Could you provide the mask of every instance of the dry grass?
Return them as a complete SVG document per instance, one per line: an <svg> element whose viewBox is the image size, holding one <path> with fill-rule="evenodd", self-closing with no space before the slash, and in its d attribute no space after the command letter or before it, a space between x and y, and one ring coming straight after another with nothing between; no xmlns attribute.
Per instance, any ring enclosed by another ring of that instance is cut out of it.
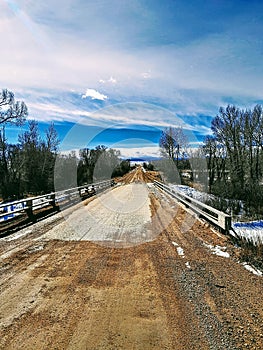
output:
<svg viewBox="0 0 263 350"><path fill-rule="evenodd" d="M260 243L256 245L253 243L248 241L243 238L240 238L236 243L241 247L240 256L240 260L243 262L247 262L251 264L260 270L263 271L263 244Z"/></svg>

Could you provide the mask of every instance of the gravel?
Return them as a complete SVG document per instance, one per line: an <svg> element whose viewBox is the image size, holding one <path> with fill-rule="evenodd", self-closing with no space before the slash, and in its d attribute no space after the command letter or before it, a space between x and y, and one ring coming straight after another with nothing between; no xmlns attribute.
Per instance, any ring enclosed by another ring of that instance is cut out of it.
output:
<svg viewBox="0 0 263 350"><path fill-rule="evenodd" d="M86 206L82 206L78 209L67 216L65 221L56 226L43 237L49 239L72 240L87 240L112 244L113 243L137 244L149 241L154 238L150 229L151 218L150 205L150 201L146 184L139 184L133 183L127 185L118 187L106 193L101 194Z"/></svg>

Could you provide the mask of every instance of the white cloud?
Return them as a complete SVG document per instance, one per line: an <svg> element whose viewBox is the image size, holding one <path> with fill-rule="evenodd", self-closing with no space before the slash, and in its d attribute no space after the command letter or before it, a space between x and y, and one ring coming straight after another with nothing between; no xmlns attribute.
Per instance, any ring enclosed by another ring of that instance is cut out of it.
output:
<svg viewBox="0 0 263 350"><path fill-rule="evenodd" d="M117 83L117 79L116 79L111 76L108 80L101 79L100 78L99 83L105 84L107 83L116 84Z"/></svg>
<svg viewBox="0 0 263 350"><path fill-rule="evenodd" d="M159 158L160 156L159 146L155 146L149 147L151 146L141 147L130 147L128 148L111 146L110 148L113 148L120 151L121 155L121 157L126 159L133 158L139 158L147 160L147 159L152 158ZM80 154L79 153L79 148L71 148L73 149L65 150L61 150L60 154L68 155L72 152L75 152L76 155Z"/></svg>
<svg viewBox="0 0 263 350"><path fill-rule="evenodd" d="M107 81L113 84L116 84L117 82L117 80L115 78L111 77L109 77L111 78Z"/></svg>
<svg viewBox="0 0 263 350"><path fill-rule="evenodd" d="M99 83L104 83L107 88L107 95L113 92L126 96L152 96L171 101L179 91L183 97L191 94L190 90L202 91L206 97L205 103L214 102L214 96L224 94L249 96L260 99L263 86L262 73L260 73L260 65L255 64L259 55L252 43L249 51L245 49L244 44L224 38L219 35L208 37L198 42L189 44L181 48L173 46L134 49L129 51L114 46L110 47L100 45L91 37L76 36L70 31L55 31L51 34L47 28L27 16L27 20L22 21L21 17L11 16L0 16L0 27L3 34L2 45L5 49L1 54L1 61L0 74L2 83L14 89L18 87L39 87L45 89L83 89L88 82L97 91ZM196 108L200 107L199 96L191 96ZM7 13L6 8L0 4L0 12ZM118 91L113 90L118 84Z"/></svg>
<svg viewBox="0 0 263 350"><path fill-rule="evenodd" d="M160 156L159 146L147 146L145 147L137 147L131 148L133 147L126 148L120 147L116 147L116 149L120 151L123 158L137 158L146 159L150 157L151 158L159 158Z"/></svg>
<svg viewBox="0 0 263 350"><path fill-rule="evenodd" d="M23 7L23 11L12 13L5 2L0 2L0 30L2 34L0 76L2 87L7 87L15 92L28 90L55 91L58 97L56 100L43 97L33 103L30 94L25 101L29 106L36 102L34 112L39 108L39 114L44 111L43 102L57 104L51 111L46 110L44 115L38 114L39 118L50 118L54 115L61 120L77 121L80 115L85 120L98 122L101 115L103 121L107 121L126 124L131 123L160 126L173 125L173 117L159 114L148 114L138 110L132 114L123 110L115 115L102 112L91 116L91 111L83 111L76 104L68 107L63 106L64 93L68 90L85 91L87 86L93 86L82 95L83 100L88 97L95 101L106 101L110 95L111 101L153 101L165 105L170 105L177 115L215 114L219 106L225 103L225 97L230 96L246 105L257 99L262 99L263 84L260 45L252 41L248 44L245 40L233 40L225 32L218 35L206 35L196 42L186 42L184 46L171 45L162 47L151 45L149 49L146 45L133 47L123 38L134 38L134 26L120 32L117 26L113 26L111 16L102 8L107 2L101 7L95 2L84 2L78 11L74 0L58 1L54 7L52 1L38 2L31 0L14 1ZM143 15L143 11L130 11L130 7L139 6L140 1L132 1L124 5L115 0L115 7L126 14ZM81 17L81 23L75 19L76 15ZM103 83L103 94L99 91ZM118 20L124 20L118 15ZM108 7L114 8L111 3ZM50 11L51 6L55 11Z"/></svg>
<svg viewBox="0 0 263 350"><path fill-rule="evenodd" d="M108 99L108 96L104 95L100 93L94 89L87 88L86 93L82 95L82 99L88 98L89 97L93 100L103 100L101 101Z"/></svg>
<svg viewBox="0 0 263 350"><path fill-rule="evenodd" d="M147 79L151 78L151 73L149 72L145 72L140 75L145 79Z"/></svg>

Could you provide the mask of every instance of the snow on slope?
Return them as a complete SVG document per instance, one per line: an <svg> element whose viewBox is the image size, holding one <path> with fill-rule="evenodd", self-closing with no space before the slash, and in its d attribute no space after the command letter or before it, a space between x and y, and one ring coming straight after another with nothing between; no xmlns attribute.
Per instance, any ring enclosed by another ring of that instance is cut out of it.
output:
<svg viewBox="0 0 263 350"><path fill-rule="evenodd" d="M254 244L263 243L263 220L258 221L246 222L237 222L233 224L234 231L238 237L242 237L254 243ZM214 198L209 194L202 192L188 186L180 185L169 184L169 187L177 191L179 191L189 196L190 197L200 201L200 202L204 202L208 199Z"/></svg>
<svg viewBox="0 0 263 350"><path fill-rule="evenodd" d="M179 185L169 184L169 187L174 190L177 191L179 191L188 196L197 200L201 202L204 202L210 198L213 198L213 196L208 194L204 192L199 191L191 187L183 185Z"/></svg>
<svg viewBox="0 0 263 350"><path fill-rule="evenodd" d="M263 244L263 222L261 219L260 221L244 222L237 222L233 224L234 229L237 236L241 238L241 237L247 239L245 240L251 241L255 244L259 243Z"/></svg>

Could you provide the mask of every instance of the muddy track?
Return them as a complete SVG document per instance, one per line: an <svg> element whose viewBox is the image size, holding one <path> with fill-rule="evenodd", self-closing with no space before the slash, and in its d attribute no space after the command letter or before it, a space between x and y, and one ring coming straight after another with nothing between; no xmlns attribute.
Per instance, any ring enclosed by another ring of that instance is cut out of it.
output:
<svg viewBox="0 0 263 350"><path fill-rule="evenodd" d="M172 349L263 349L263 305L261 296L263 284L262 277L253 274L238 263L238 251L225 236L212 229L203 222L191 219L184 209L167 196L149 185L148 187L151 218L151 224L144 227L153 232L147 236L147 242L130 244L129 231L123 229L121 244L112 238L110 245L107 237L107 243L82 240L58 240L53 235L66 227L66 220L73 220L79 211L83 217L83 206L72 207L65 217L58 213L51 219L34 224L29 232L14 240L2 239L0 243L1 300L0 309L0 349ZM106 194L102 194L99 200L95 198L87 207L97 211L108 200ZM127 187L127 202L132 200L129 187L124 186L114 189L122 202ZM214 255L211 246L220 246L229 257ZM139 207L138 214L133 210L131 214L145 226L145 214L142 218ZM114 224L120 219L120 230L123 224L123 218L117 211L115 216L111 213ZM141 227L132 234L142 235ZM143 206L149 205L143 196ZM134 192L136 201L141 198Z"/></svg>

